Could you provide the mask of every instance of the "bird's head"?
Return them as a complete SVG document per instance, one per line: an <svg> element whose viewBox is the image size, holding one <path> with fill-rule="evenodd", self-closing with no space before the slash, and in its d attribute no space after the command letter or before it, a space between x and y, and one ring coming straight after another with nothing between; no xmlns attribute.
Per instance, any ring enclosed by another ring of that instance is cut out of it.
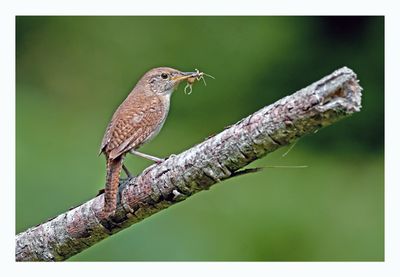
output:
<svg viewBox="0 0 400 277"><path fill-rule="evenodd" d="M170 95L176 89L180 82L185 80L198 78L202 76L203 73L199 72L182 72L176 69L171 68L167 67L159 67L150 70L142 77L140 81L141 85L145 87L147 92L154 95Z"/></svg>

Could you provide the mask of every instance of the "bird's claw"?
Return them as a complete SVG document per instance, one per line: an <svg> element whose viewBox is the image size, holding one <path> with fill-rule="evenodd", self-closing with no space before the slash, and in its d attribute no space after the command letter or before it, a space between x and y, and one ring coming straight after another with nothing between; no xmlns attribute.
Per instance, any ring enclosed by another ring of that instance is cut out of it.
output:
<svg viewBox="0 0 400 277"><path fill-rule="evenodd" d="M159 165L167 160L176 156L178 155L172 154L168 157L166 158L161 159L163 158L152 159L154 160L152 161L156 162L144 170L142 174L145 174L153 168L154 166Z"/></svg>
<svg viewBox="0 0 400 277"><path fill-rule="evenodd" d="M156 165L157 164L160 164L164 162L166 159L160 159L162 158L155 160Z"/></svg>
<svg viewBox="0 0 400 277"><path fill-rule="evenodd" d="M155 161L156 164L160 164L167 160L171 158L173 158L177 156L176 154L171 154L171 155L165 158L160 158L156 160Z"/></svg>
<svg viewBox="0 0 400 277"><path fill-rule="evenodd" d="M148 167L143 171L141 175L145 175L154 167L158 165L158 163L154 163L156 164L153 164Z"/></svg>
<svg viewBox="0 0 400 277"><path fill-rule="evenodd" d="M170 155L164 159L164 161L169 159L172 158L176 157L178 155L174 154L172 154Z"/></svg>

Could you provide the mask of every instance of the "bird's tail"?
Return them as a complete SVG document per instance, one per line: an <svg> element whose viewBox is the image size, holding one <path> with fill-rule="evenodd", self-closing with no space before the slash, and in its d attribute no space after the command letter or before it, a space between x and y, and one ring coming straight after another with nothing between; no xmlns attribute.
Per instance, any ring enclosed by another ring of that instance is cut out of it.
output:
<svg viewBox="0 0 400 277"><path fill-rule="evenodd" d="M105 191L104 198L104 212L107 214L113 213L115 211L117 202L117 197L120 173L122 169L123 162L122 157L118 157L114 159L107 159L107 171Z"/></svg>

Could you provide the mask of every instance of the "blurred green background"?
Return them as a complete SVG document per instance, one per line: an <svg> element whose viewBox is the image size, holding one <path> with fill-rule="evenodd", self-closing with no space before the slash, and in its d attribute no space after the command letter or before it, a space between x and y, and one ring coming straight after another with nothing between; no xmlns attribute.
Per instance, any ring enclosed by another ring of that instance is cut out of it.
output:
<svg viewBox="0 0 400 277"><path fill-rule="evenodd" d="M356 71L363 89L362 112L301 139L287 155L282 156L288 148L280 149L250 166L285 165L309 165L302 169L267 169L263 172L231 179L153 216L73 257L73 261L189 260L230 261L383 261L384 255L384 17L20 17L16 19L16 132L17 136L16 163L16 234L91 198L105 185L105 159L97 156L103 134L112 114L141 76L152 67L169 66L188 71L197 68L216 77L207 81L207 86L197 83L191 96L183 94L183 84L174 95L168 120L158 137L142 148L143 152L162 157L181 152L260 108L302 88L345 65ZM127 166L137 174L151 164L145 160L131 156L127 158Z"/></svg>

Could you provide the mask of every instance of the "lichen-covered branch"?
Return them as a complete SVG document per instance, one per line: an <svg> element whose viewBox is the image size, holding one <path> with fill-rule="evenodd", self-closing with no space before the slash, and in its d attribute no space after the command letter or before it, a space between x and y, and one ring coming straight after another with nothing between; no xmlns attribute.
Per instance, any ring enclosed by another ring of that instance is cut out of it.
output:
<svg viewBox="0 0 400 277"><path fill-rule="evenodd" d="M101 217L104 199L102 194L91 200L48 221L16 235L16 261L56 261L65 260L107 237L142 220L151 215L187 198L197 192L208 188L213 184L237 175L241 168L275 150L292 142L301 136L312 133L321 127L329 125L361 109L361 88L353 71L343 67L313 84L258 111L214 136L178 155L171 157L161 164L150 167L137 177L126 181L120 185L118 204L115 215L105 219Z"/></svg>

